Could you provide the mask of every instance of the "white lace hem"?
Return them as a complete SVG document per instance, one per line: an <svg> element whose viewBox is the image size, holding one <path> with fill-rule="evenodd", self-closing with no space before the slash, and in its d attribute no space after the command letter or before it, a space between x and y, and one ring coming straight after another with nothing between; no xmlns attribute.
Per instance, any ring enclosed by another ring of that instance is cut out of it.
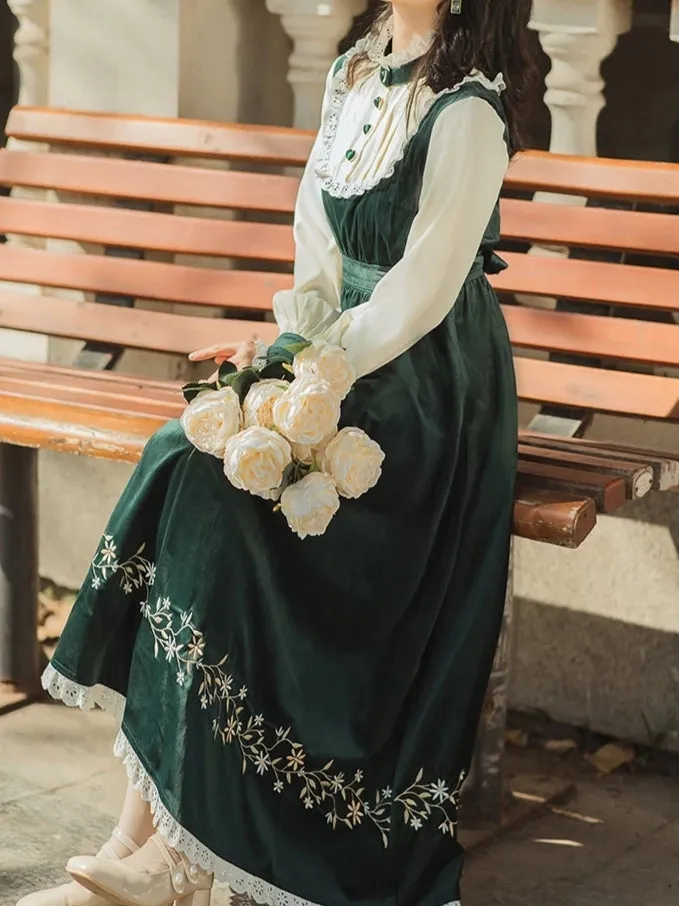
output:
<svg viewBox="0 0 679 906"><path fill-rule="evenodd" d="M82 685L68 679L59 673L50 663L42 675L41 681L43 689L53 698L62 702L69 707L75 707L88 711L98 707L110 714L120 723L125 707L125 697L119 693L103 685L97 685L90 687Z"/></svg>
<svg viewBox="0 0 679 906"><path fill-rule="evenodd" d="M369 51L371 47L370 38L358 42L346 55L342 65L335 75L332 83L330 103L323 130L316 170L322 189L333 197L344 198L356 197L367 193L384 181L392 177L398 164L403 160L411 138L405 141L399 152L383 171L370 179L348 183L338 181L333 178L330 165L332 151L342 111L350 91L347 74L349 60L358 53ZM470 83L478 83L487 89L501 94L507 87L502 72L492 80L482 73L477 71L465 77L455 85L438 93L431 92L431 96L420 108L421 112L418 126L427 115L436 101L446 95L456 93L464 86Z"/></svg>
<svg viewBox="0 0 679 906"><path fill-rule="evenodd" d="M179 824L162 802L157 787L147 772L124 733L120 729L114 745L114 754L122 760L129 780L145 801L149 803L153 815L154 825L170 846L184 853L191 862L214 874L217 881L227 884L233 892L248 895L255 903L270 906L320 906L283 890L220 858L188 831ZM52 665L48 665L42 676L42 687L54 698L69 706L89 710L99 707L121 720L125 706L125 697L111 689L101 685L86 687L64 677ZM453 901L444 906L461 906L460 901Z"/></svg>

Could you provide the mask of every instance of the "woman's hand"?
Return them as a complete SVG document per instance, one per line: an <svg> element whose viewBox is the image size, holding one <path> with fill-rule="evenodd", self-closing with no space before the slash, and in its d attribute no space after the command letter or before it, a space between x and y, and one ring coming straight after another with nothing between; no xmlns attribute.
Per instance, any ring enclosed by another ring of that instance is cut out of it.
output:
<svg viewBox="0 0 679 906"><path fill-rule="evenodd" d="M240 343L238 347L231 345L219 344L199 350L190 354L189 359L193 362L200 362L212 360L219 366L228 361L232 362L239 370L250 366L256 354L257 335L253 335L251 339ZM213 381L216 377L216 372L209 380Z"/></svg>

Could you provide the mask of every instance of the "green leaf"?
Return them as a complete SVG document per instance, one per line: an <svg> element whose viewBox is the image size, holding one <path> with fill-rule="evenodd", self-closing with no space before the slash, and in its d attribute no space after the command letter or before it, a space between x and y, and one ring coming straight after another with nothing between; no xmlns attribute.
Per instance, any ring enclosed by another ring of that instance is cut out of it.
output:
<svg viewBox="0 0 679 906"><path fill-rule="evenodd" d="M213 390L217 389L216 384L201 382L190 382L182 387L182 392L187 403L191 402L201 393L207 390Z"/></svg>
<svg viewBox="0 0 679 906"><path fill-rule="evenodd" d="M219 366L218 373L218 383L225 383L228 376L237 372L237 368L235 364L229 361L226 361Z"/></svg>

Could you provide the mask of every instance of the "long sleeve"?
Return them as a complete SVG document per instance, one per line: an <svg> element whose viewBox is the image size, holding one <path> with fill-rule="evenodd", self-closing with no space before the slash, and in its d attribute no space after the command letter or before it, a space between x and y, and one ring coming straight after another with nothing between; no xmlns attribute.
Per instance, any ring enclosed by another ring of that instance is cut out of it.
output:
<svg viewBox="0 0 679 906"><path fill-rule="evenodd" d="M321 127L300 183L294 219L295 260L293 289L279 292L274 296L273 305L276 321L282 332L298 333L310 339L339 317L342 270L342 260L324 210L320 182L315 172L323 131ZM328 78L322 116L323 122L327 116L332 79L332 70Z"/></svg>
<svg viewBox="0 0 679 906"><path fill-rule="evenodd" d="M468 98L452 104L442 111L432 130L418 212L413 222L403 257L379 283L369 301L343 313L324 333L327 339L344 347L359 376L373 372L406 351L442 322L458 296L475 258L498 197L508 162L503 123L489 104L478 98Z"/></svg>

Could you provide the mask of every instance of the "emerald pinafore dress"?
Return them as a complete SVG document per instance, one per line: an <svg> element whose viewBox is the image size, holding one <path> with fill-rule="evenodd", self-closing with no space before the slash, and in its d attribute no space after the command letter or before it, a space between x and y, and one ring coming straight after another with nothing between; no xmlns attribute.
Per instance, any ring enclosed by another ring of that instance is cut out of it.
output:
<svg viewBox="0 0 679 906"><path fill-rule="evenodd" d="M79 707L103 706L123 719L115 748L169 841L237 891L274 906L442 906L459 902L463 852L456 839L458 797L469 762L501 622L506 583L517 440L516 399L511 350L502 314L485 274L502 266L492 250L500 237L497 209L462 290L444 321L405 353L360 380L344 404L342 423L359 426L379 442L386 455L381 481L360 500L345 502L324 536L299 540L270 503L235 489L225 479L219 459L197 452L174 421L153 437L112 515L44 682L53 695ZM473 82L436 100L392 173L366 194L346 199L324 195L325 211L343 258L342 308L366 303L381 277L401 258L415 214L432 127L446 106L479 96L504 117L498 95Z"/></svg>

